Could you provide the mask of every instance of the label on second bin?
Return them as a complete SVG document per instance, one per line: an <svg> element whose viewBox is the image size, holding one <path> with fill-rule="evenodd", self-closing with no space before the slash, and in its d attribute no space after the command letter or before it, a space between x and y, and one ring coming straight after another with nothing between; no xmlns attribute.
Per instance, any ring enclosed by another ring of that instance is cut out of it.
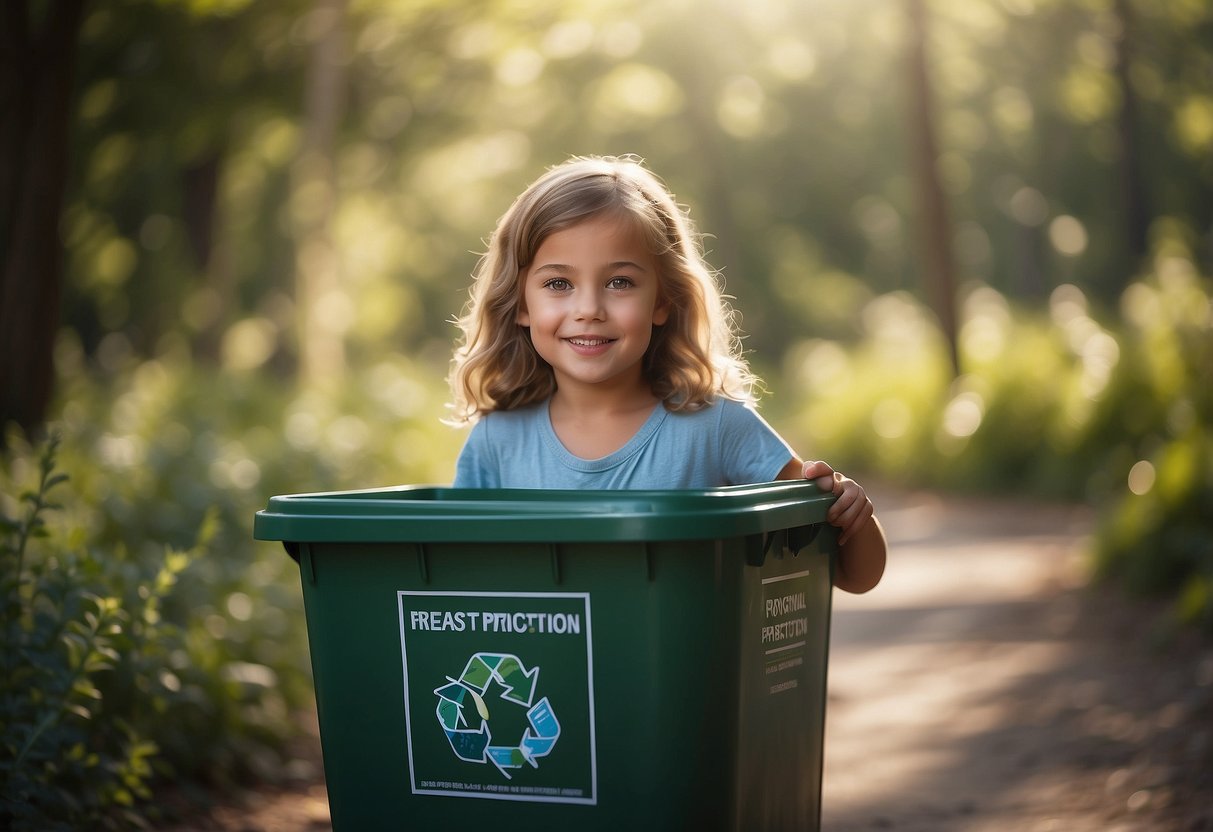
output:
<svg viewBox="0 0 1213 832"><path fill-rule="evenodd" d="M761 642L764 652L764 666L769 695L797 689L805 657L809 631L808 604L811 588L809 571L803 571L787 575L766 578L762 580L764 614L761 632Z"/></svg>
<svg viewBox="0 0 1213 832"><path fill-rule="evenodd" d="M410 772L412 793L525 801L596 804L596 770L589 594L583 593L524 593L399 591L398 596Z"/></svg>

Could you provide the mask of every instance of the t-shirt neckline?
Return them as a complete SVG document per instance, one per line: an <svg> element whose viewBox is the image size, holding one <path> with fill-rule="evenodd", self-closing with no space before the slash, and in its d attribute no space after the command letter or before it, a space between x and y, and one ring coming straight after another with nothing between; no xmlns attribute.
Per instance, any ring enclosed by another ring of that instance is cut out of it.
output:
<svg viewBox="0 0 1213 832"><path fill-rule="evenodd" d="M661 401L656 404L646 420L631 438L621 447L608 455L594 459L587 459L577 456L568 450L559 439L551 422L549 397L543 404L541 424L541 434L549 449L562 464L571 469L587 472L599 472L611 469L625 462L641 450L653 436L669 413Z"/></svg>

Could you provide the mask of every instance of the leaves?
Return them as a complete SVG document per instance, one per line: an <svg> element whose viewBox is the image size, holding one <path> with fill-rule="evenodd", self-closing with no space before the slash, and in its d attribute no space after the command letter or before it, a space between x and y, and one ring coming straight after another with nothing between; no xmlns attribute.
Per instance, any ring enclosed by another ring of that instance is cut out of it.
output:
<svg viewBox="0 0 1213 832"><path fill-rule="evenodd" d="M331 398L301 393L271 380L226 378L168 356L115 375L80 375L67 381L57 458L72 477L51 493L64 507L42 514L47 537L29 541L20 583L5 561L0 576L4 636L0 643L0 709L14 715L12 726L0 725L0 739L19 749L46 712L58 715L41 730L19 768L0 775L5 790L36 794L46 818L118 808L107 788L138 742L155 740L154 773L143 780L149 789L165 778L214 784L282 776L281 748L299 729L293 714L314 702L297 566L278 547L252 541L251 523L266 494L397 481L436 481L462 438L432 418L442 399L441 379L424 377L407 359L385 359L367 376L355 376ZM41 450L14 437L0 471L0 492L17 494L42 480ZM77 778L77 793L90 795L78 810L56 796L64 778ZM29 503L0 503L21 527L30 526ZM143 462L133 470L112 449L138 446ZM67 754L78 742L100 758L97 764ZM124 784L136 801L123 811L149 812L139 790ZM251 484L240 476L254 461L260 478ZM12 549L17 528L3 544Z"/></svg>
<svg viewBox="0 0 1213 832"><path fill-rule="evenodd" d="M1178 244L1160 233L1153 271L1125 290L1118 317L1102 310L1074 285L1060 286L1051 296L1049 317L1022 308L988 286L974 287L966 299L962 343L967 374L953 383L947 376L933 327L919 327L920 308L903 298L877 297L862 313L873 325L866 339L852 347L822 340L808 341L790 354L782 388L795 392L774 401L787 416L781 419L806 447L823 449L840 466L947 491L1010 492L1093 504L1102 514L1092 552L1096 574L1121 581L1133 590L1173 598L1177 615L1200 626L1213 627L1213 532L1207 509L1213 502L1213 331L1213 285Z"/></svg>
<svg viewBox="0 0 1213 832"><path fill-rule="evenodd" d="M122 596L122 574L98 569L97 560L61 549L61 539L46 521L45 513L59 507L47 500L48 492L68 481L68 476L54 472L60 441L55 436L40 449L38 488L22 492L23 513L0 524L0 570L5 576L0 614L3 642L0 653L0 789L0 825L15 831L83 828L118 829L144 825L135 804L150 797L151 761L159 747L140 738L138 729L122 718L121 703L113 695L113 679L122 667L136 676L156 672L155 666L141 666L140 656L168 647L130 630L132 608ZM189 559L178 556L162 571L175 577L187 570ZM173 581L161 581L158 593L145 595L143 602L160 601ZM20 456L5 458L7 480Z"/></svg>

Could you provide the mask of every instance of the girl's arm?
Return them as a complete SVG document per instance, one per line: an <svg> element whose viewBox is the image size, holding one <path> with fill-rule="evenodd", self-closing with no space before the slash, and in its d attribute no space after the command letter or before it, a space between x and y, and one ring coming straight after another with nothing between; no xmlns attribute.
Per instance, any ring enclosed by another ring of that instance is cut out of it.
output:
<svg viewBox="0 0 1213 832"><path fill-rule="evenodd" d="M830 490L837 498L827 514L827 521L840 529L839 542L839 556L833 584L843 590L854 593L864 593L875 587L883 575L887 557L887 545L883 530L874 514L874 507L862 487L853 480L833 470L827 463L819 461L802 462L795 458L779 473L778 480L811 479L823 490Z"/></svg>

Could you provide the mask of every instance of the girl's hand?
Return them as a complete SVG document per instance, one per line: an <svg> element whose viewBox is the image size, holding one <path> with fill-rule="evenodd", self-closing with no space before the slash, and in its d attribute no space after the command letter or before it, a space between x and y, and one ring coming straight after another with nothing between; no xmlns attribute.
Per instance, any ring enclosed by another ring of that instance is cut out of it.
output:
<svg viewBox="0 0 1213 832"><path fill-rule="evenodd" d="M827 513L827 521L840 529L839 545L843 545L874 516L874 507L864 490L857 482L837 472L829 465L822 461L806 461L803 466L803 478L814 481L820 489L833 493L837 499Z"/></svg>

